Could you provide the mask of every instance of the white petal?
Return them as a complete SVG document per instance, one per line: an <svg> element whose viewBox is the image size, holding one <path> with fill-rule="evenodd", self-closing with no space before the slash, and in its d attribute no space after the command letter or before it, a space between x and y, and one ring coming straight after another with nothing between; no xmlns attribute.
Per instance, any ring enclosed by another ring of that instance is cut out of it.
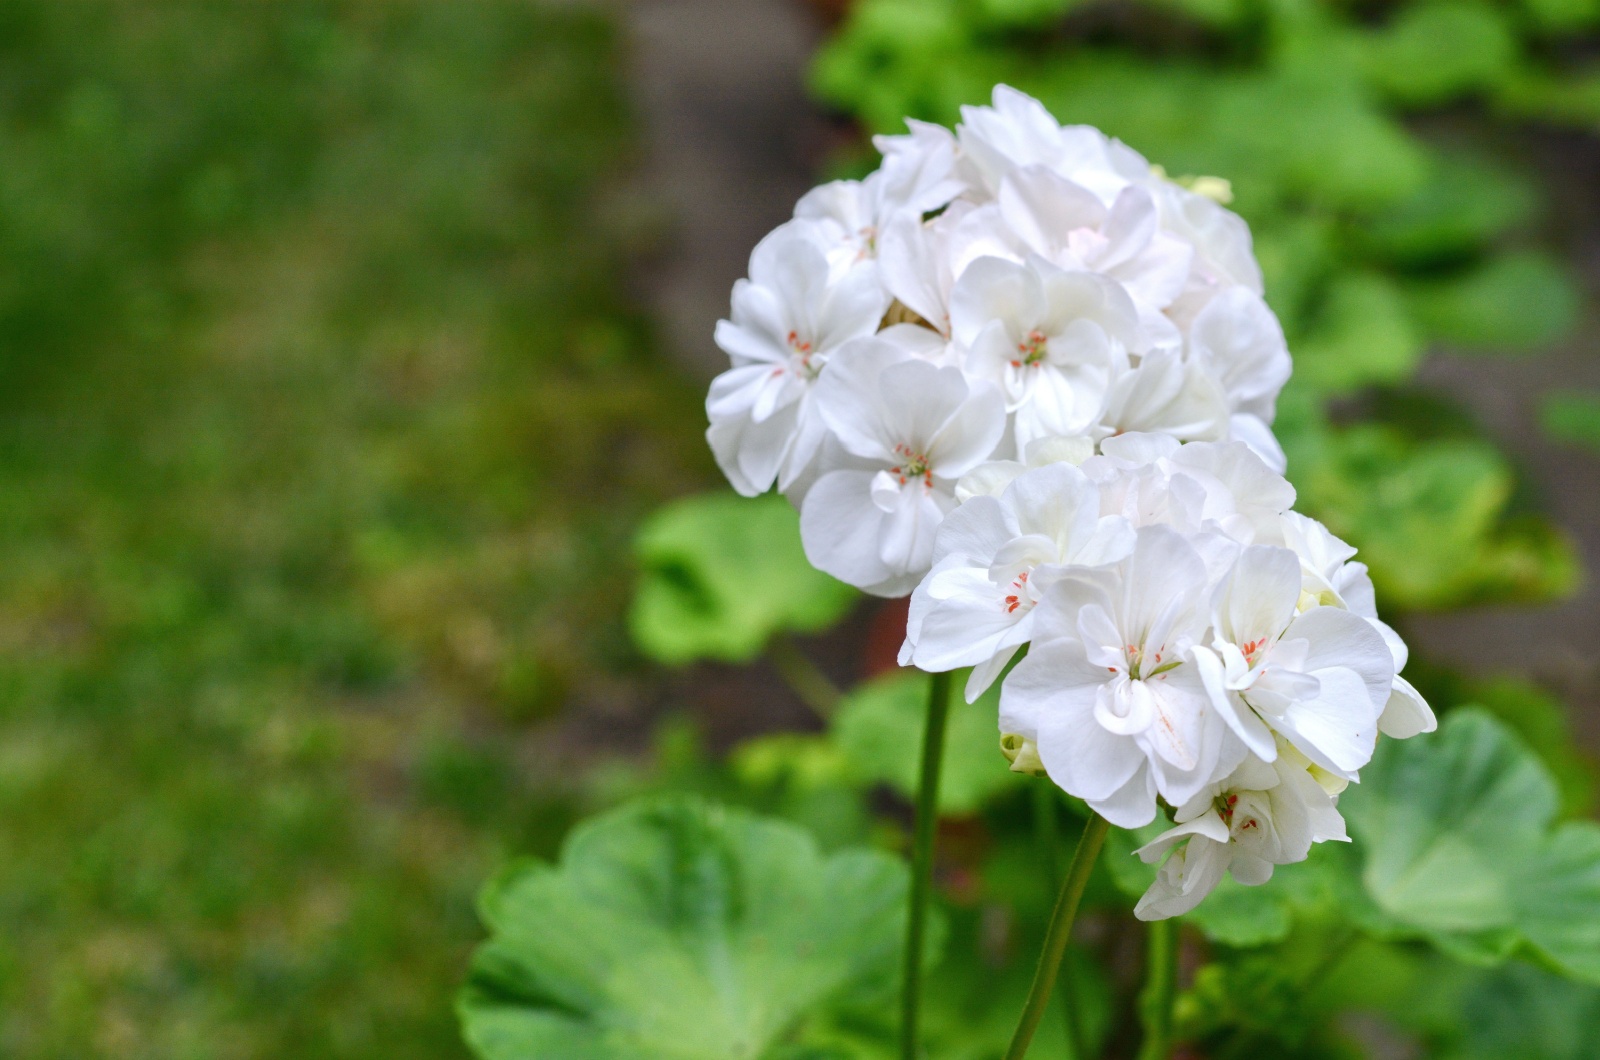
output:
<svg viewBox="0 0 1600 1060"><path fill-rule="evenodd" d="M1133 852L1147 863L1154 863L1177 843L1194 835L1200 835L1219 843L1227 843L1230 838L1228 828L1214 808L1168 830Z"/></svg>
<svg viewBox="0 0 1600 1060"><path fill-rule="evenodd" d="M1317 670L1314 675L1320 682L1320 693L1315 700L1292 703L1280 717L1269 719L1269 723L1280 732L1300 751L1315 763L1335 774L1350 779L1371 759L1377 737L1377 719L1361 677L1352 670L1336 667Z"/></svg>
<svg viewBox="0 0 1600 1060"><path fill-rule="evenodd" d="M1295 616L1302 583L1300 559L1292 550L1268 545L1252 545L1241 552L1219 602L1217 620L1219 633L1239 646L1264 638L1274 642Z"/></svg>
<svg viewBox="0 0 1600 1060"><path fill-rule="evenodd" d="M1348 611L1332 607L1315 607L1298 616L1284 633L1285 640L1303 638L1311 645L1303 666L1305 672L1316 673L1325 667L1342 667L1357 673L1364 682L1375 713L1381 711L1387 702L1394 678L1394 661L1388 645L1368 621Z"/></svg>
<svg viewBox="0 0 1600 1060"><path fill-rule="evenodd" d="M1380 731L1393 738L1404 739L1415 735L1436 731L1437 721L1434 713L1418 691L1403 677L1395 675L1393 688L1378 722Z"/></svg>
<svg viewBox="0 0 1600 1060"><path fill-rule="evenodd" d="M1103 799L1114 795L1133 775L1145 759L1132 740L1109 733L1094 721L1095 703L1105 672L1087 661L1080 646L1066 641L1035 647L1013 671L1002 686L1001 709L1002 727L1010 731L1020 731L1007 720L1019 715L1036 729L1040 756L1052 779L1070 793L1086 799Z"/></svg>
<svg viewBox="0 0 1600 1060"><path fill-rule="evenodd" d="M1090 807L1112 824L1118 827L1133 829L1144 827L1154 819L1157 809L1156 797L1157 793L1150 768L1147 762L1143 762L1129 780L1109 796L1102 799L1085 799Z"/></svg>
<svg viewBox="0 0 1600 1060"><path fill-rule="evenodd" d="M1276 744L1270 730L1257 714L1237 698L1237 694L1227 688L1222 661L1208 648L1197 646L1192 650L1192 659L1201 677L1214 710L1254 755L1265 761L1271 762L1277 757Z"/></svg>
<svg viewBox="0 0 1600 1060"><path fill-rule="evenodd" d="M849 584L864 588L880 583L896 574L883 563L880 552L885 516L873 502L870 493L874 471L848 469L835 471L822 476L808 493L801 510L801 536L807 557L813 566Z"/></svg>

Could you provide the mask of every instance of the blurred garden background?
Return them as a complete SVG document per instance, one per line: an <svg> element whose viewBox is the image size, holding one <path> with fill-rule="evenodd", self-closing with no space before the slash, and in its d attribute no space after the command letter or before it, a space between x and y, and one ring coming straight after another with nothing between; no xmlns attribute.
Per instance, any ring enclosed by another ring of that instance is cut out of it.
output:
<svg viewBox="0 0 1600 1060"><path fill-rule="evenodd" d="M1002 80L1037 94L1064 120L1097 123L1181 175L1231 179L1298 361L1281 428L1304 506L1361 548L1436 706L1475 701L1508 721L1557 773L1569 815L1592 811L1600 716L1600 368L1600 3L1590 0L651 0L612 6L545 0L115 3L5 0L0 15L0 1056L26 1058L467 1057L452 1004L482 931L472 905L481 883L515 855L552 855L573 820L635 791L722 783L712 762L746 736L816 727L806 660L843 685L894 649L893 617L864 602L830 632L782 642L770 661L667 666L633 642L627 617L640 567L668 561L633 544L642 519L673 497L722 488L701 437L703 384L721 362L709 335L752 246L818 178L860 169L868 132L893 130L905 113L946 122ZM1563 1013L1600 1011L1588 992Z"/></svg>

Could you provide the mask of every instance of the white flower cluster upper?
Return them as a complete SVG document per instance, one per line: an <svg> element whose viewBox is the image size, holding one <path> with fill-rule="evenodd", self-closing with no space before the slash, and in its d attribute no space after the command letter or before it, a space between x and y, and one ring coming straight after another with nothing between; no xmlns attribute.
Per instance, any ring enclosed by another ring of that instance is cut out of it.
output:
<svg viewBox="0 0 1600 1060"><path fill-rule="evenodd" d="M1035 99L999 86L991 107L967 107L955 131L911 121L909 135L876 138L885 162L865 180L827 183L800 200L794 217L760 242L715 337L733 363L710 387L708 440L731 483L750 496L776 486L799 508L804 549L814 566L873 594L913 596L902 662L936 672L972 666L967 695L973 700L1028 646L1002 686L1001 725L1020 766L1037 768L1117 825L1142 827L1166 804L1176 826L1139 852L1147 860L1166 859L1136 912L1153 919L1191 910L1227 872L1256 884L1321 840L1347 838L1334 801L1372 755L1379 731L1399 738L1434 728L1432 712L1402 676L1406 646L1376 615L1371 582L1349 546L1296 512L1270 422L1292 365L1279 324L1264 302L1247 226L1212 198L1169 180L1134 151L1088 127L1062 127Z"/></svg>

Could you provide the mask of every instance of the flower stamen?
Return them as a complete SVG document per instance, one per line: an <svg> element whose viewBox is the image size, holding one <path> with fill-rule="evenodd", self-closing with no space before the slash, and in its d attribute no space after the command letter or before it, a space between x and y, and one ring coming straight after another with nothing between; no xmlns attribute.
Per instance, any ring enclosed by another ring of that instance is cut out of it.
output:
<svg viewBox="0 0 1600 1060"><path fill-rule="evenodd" d="M1034 367L1046 357L1047 336L1037 329L1029 330L1023 342L1017 343L1017 350L1021 357L1010 361L1011 367Z"/></svg>

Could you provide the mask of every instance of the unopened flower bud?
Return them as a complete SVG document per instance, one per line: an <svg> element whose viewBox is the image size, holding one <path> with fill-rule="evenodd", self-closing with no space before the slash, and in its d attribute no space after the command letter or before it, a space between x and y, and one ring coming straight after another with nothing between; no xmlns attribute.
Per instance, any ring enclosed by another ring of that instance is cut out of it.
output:
<svg viewBox="0 0 1600 1060"><path fill-rule="evenodd" d="M1047 774L1034 741L1017 734L1003 734L1000 739L1000 749L1010 763L1010 771L1041 777Z"/></svg>

